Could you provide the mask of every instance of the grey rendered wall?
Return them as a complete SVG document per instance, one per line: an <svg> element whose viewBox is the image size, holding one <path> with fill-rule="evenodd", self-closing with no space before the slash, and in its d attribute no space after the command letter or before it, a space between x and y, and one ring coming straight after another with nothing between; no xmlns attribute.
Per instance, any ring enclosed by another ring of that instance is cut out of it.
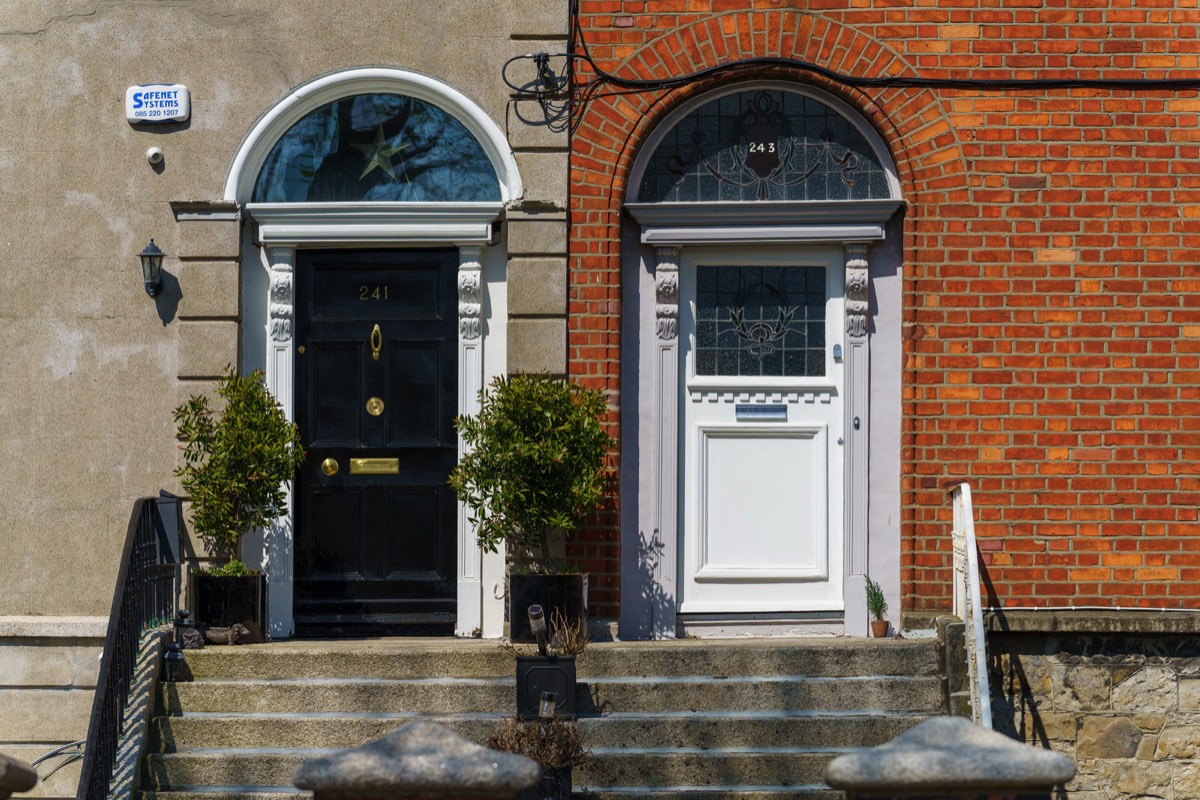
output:
<svg viewBox="0 0 1200 800"><path fill-rule="evenodd" d="M31 647L45 647L47 670L62 660L53 647L76 647L77 637L59 643L51 621L107 614L128 514L134 499L177 487L171 473L178 459L171 411L187 394L203 388L240 353L240 222L236 209L221 203L223 183L240 143L257 118L299 85L323 73L355 66L382 65L425 72L466 94L509 133L526 189L525 203L510 210L506 233L514 258L508 269L511 293L510 367L565 369L565 277L566 135L518 122L499 71L509 56L542 50L563 51L566 5L528 0L352 3L211 0L191 3L8 0L0 17L0 175L0 453L0 622L33 619L0 649L0 675L26 674L22 681L44 680L23 667ZM192 116L188 123L153 128L128 125L122 107L127 86L152 82L184 83L191 90ZM154 300L144 293L135 257L152 236L166 254L164 293ZM46 743L83 735L82 701L60 714L53 732L25 731L6 740ZM0 681L0 731L20 730L32 695L11 693L13 679ZM153 145L165 151L164 164L152 168L144 154Z"/></svg>

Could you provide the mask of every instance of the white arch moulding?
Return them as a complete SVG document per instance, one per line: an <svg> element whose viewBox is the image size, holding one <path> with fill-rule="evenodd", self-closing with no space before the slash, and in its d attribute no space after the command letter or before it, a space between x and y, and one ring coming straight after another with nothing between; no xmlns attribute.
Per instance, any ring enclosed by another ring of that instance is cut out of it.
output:
<svg viewBox="0 0 1200 800"><path fill-rule="evenodd" d="M492 376L504 373L504 297L484 298L489 272L499 280L505 271L504 247L495 245L495 223L506 207L522 198L523 187L513 154L500 127L470 99L449 85L421 73L388 67L360 67L329 73L297 87L259 119L239 147L224 184L224 200L238 204L252 235L242 237L244 357L248 367L262 365L268 386L290 419L294 419L294 272L299 248L428 245L456 246L459 252L458 413L477 413L479 391ZM339 98L366 93L389 93L411 96L441 108L462 123L476 137L496 172L502 199L494 202L447 203L363 202L303 203L250 203L259 172L276 141L307 114ZM494 637L502 635L503 599L494 587L503 585L503 556L482 553L464 507L460 502L457 525L458 605L456 632ZM293 636L293 513L289 496L289 510L264 533L260 562L268 581L268 633L275 638Z"/></svg>

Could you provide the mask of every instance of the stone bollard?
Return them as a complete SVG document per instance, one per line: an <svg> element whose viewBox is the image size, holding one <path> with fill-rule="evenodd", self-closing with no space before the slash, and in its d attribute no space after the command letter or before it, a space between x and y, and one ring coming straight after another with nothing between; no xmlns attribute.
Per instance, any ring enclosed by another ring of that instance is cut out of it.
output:
<svg viewBox="0 0 1200 800"><path fill-rule="evenodd" d="M428 722L414 722L405 725L383 738L361 746L303 762L297 770L294 783L299 788L313 791L315 800L401 800L435 798L442 800L475 800L516 797L520 791L538 784L542 771L535 761L522 756L494 751L459 737L440 725Z"/></svg>
<svg viewBox="0 0 1200 800"><path fill-rule="evenodd" d="M4 755L0 753L0 800L4 800L15 792L26 792L32 790L38 782L38 776L35 770L25 763Z"/></svg>
<svg viewBox="0 0 1200 800"><path fill-rule="evenodd" d="M1055 786L1067 783L1075 774L1075 765L1069 758L1054 752L1025 745L961 717L937 717L925 721L886 744L845 754L832 760L825 771L826 784L846 792L848 800L1023 800L1049 800Z"/></svg>

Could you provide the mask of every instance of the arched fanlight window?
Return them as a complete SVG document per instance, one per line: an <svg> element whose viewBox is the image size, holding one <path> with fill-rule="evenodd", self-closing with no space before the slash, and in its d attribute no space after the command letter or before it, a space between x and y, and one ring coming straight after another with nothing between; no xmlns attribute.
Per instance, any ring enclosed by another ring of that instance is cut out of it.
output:
<svg viewBox="0 0 1200 800"><path fill-rule="evenodd" d="M437 106L417 98L398 94L373 93L348 96L318 108L300 119L275 143L256 179L251 201L257 203L394 201L408 202L494 202L502 199L498 175L478 141L459 120Z"/></svg>
<svg viewBox="0 0 1200 800"><path fill-rule="evenodd" d="M648 160L637 192L637 202L844 201L887 199L892 196L886 171L864 135L835 108L805 94L775 89L754 89L721 96L691 111L668 131Z"/></svg>

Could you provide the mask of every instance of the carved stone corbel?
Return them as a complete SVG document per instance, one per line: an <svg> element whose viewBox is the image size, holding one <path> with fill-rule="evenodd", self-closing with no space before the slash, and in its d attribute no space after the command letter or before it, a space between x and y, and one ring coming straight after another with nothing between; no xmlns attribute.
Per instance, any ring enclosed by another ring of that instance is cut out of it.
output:
<svg viewBox="0 0 1200 800"><path fill-rule="evenodd" d="M272 341L277 343L290 342L292 335L292 322L294 315L294 272L295 252L294 248L273 247L268 250L270 269L270 284L269 325Z"/></svg>
<svg viewBox="0 0 1200 800"><path fill-rule="evenodd" d="M867 327L869 308L869 263L867 257L867 245L863 243L846 244L845 281L845 300L846 332L852 337L866 337Z"/></svg>
<svg viewBox="0 0 1200 800"><path fill-rule="evenodd" d="M480 339L482 331L482 315L481 248L476 246L460 246L460 263L458 271L458 299L459 333L461 338L468 340Z"/></svg>
<svg viewBox="0 0 1200 800"><path fill-rule="evenodd" d="M656 283L656 330L658 339L664 341L676 340L678 333L679 293L679 249L675 247L657 247L656 251L657 261L655 277Z"/></svg>

